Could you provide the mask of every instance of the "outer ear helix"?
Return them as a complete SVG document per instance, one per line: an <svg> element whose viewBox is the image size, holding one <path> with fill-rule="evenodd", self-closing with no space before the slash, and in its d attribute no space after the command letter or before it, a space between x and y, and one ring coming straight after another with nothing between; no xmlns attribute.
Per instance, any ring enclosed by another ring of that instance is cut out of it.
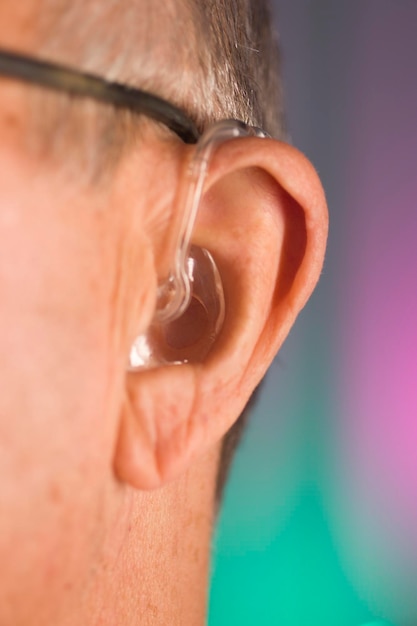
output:
<svg viewBox="0 0 417 626"><path fill-rule="evenodd" d="M133 370L152 367L162 364L177 364L202 361L210 350L222 327L224 316L224 296L222 282L214 260L207 250L190 245L191 237L200 203L204 181L212 156L219 145L231 139L250 136L266 137L265 132L235 120L224 120L211 126L199 141L189 171L189 182L185 187L183 203L184 213L178 229L176 251L173 264L166 278L159 283L157 305L154 318L147 332L137 337L133 343L129 357L129 369Z"/></svg>

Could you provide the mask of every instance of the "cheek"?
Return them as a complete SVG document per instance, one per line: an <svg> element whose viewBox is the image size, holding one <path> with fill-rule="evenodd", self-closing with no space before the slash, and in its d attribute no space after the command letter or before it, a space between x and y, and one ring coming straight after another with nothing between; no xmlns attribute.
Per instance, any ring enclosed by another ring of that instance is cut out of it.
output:
<svg viewBox="0 0 417 626"><path fill-rule="evenodd" d="M0 312L0 351L7 356L0 366L5 392L0 400L3 415L10 415L27 430L40 430L44 424L52 425L56 445L62 445L64 437L60 431L78 430L78 436L83 439L93 421L93 415L103 412L103 392L108 384L109 338L110 316L108 286L100 273L100 262L106 265L106 258L97 241L92 238L93 224L80 218L77 230L71 222L61 216L53 217L51 211L25 212L16 210L7 223L7 209L4 205L0 233L0 295L2 304ZM82 421L73 418L81 413L91 416ZM2 420L8 424L7 429L11 430L10 420ZM33 438L28 444L38 444Z"/></svg>
<svg viewBox="0 0 417 626"><path fill-rule="evenodd" d="M0 574L0 623L20 623L9 610L29 611L23 623L29 623L35 606L38 624L45 610L44 623L51 623L52 599L61 607L66 606L65 598L79 597L89 569L99 556L101 543L111 512L107 493L112 481L112 454L123 381L124 339L116 330L122 316L124 294L117 289L123 264L117 254L120 244L117 226L110 229L107 218L87 211L54 215L53 207L24 212L6 202L2 204L0 223L0 386L0 562L9 564ZM21 589L25 589L25 603L19 602Z"/></svg>

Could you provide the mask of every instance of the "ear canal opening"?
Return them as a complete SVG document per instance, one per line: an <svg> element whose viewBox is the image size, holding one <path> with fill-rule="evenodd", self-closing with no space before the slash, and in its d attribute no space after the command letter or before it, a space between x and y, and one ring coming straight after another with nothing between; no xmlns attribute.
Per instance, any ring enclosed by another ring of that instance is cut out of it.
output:
<svg viewBox="0 0 417 626"><path fill-rule="evenodd" d="M137 338L131 349L129 368L132 370L151 367L163 364L173 364L194 363L203 361L211 349L222 327L225 313L225 303L222 282L219 272L212 256L207 250L196 246L191 246L189 255L186 262L187 276L190 287L190 297L188 305L184 312L178 317L165 323L154 320L147 333Z"/></svg>

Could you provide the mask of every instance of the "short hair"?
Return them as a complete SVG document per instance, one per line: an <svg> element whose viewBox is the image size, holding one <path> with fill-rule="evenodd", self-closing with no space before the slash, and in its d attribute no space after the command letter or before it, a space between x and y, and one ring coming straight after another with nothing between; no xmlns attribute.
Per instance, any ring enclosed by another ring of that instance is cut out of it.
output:
<svg viewBox="0 0 417 626"><path fill-rule="evenodd" d="M103 0L89 3L84 0L42 0L37 27L38 52L43 58L72 65L77 68L151 91L184 108L202 131L214 121L223 118L234 118L261 127L274 137L282 138L284 131L278 48L268 0L166 0L163 5L147 0ZM82 163L81 172L86 173L90 164L96 179L98 171L117 163L120 154L140 137L138 116L116 110L111 106L39 90L36 98L32 98L37 139L43 140L41 151L59 156L71 154L71 148L81 157L74 162Z"/></svg>
<svg viewBox="0 0 417 626"><path fill-rule="evenodd" d="M281 138L285 135L280 74L280 57L269 0L165 0L164 7L149 0L103 0L90 6L83 0L43 0L45 6L40 23L39 34L43 55L52 60L68 62L82 69L100 74L110 79L149 89L183 107L202 130L217 119L233 117L261 127L274 137ZM97 151L94 156L95 172L99 153L106 155L106 162L113 162L116 154L137 135L136 120L128 113L122 114L108 106L91 102L72 108L72 99L60 96L61 108L56 106L57 97L54 93L53 114L46 117L42 104L42 130L49 146L57 134L57 124L65 118L68 133L61 127L64 140L82 135L70 128L71 123L88 123L92 108L94 112ZM248 416L248 407L223 439L217 482L217 501L221 497L232 458ZM155 52L152 43L160 29L164 29L163 42ZM159 74L155 79L156 66Z"/></svg>

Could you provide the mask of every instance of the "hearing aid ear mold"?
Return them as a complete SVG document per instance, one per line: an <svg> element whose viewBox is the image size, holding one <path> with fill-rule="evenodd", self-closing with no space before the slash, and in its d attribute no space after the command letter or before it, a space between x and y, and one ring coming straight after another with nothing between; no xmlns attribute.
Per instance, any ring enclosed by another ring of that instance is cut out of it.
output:
<svg viewBox="0 0 417 626"><path fill-rule="evenodd" d="M265 132L236 120L222 120L209 128L199 140L189 172L190 179L185 192L183 218L178 227L176 251L171 268L166 279L161 282L158 288L158 298L154 318L146 333L138 336L131 347L129 358L129 371L153 367L163 364L179 364L191 362L200 362L206 357L222 328L225 312L224 296L221 278L213 257L206 249L191 245L191 238L201 198L204 181L213 154L219 145L229 140L249 136L266 137Z"/></svg>
<svg viewBox="0 0 417 626"><path fill-rule="evenodd" d="M156 318L145 335L139 336L132 346L130 357L130 369L155 366L165 363L175 364L200 362L206 357L218 335L223 324L225 308L222 283L218 270L211 254L205 249L195 246L191 246L187 260L187 276L190 287L190 296L188 305L183 313L169 321L160 323Z"/></svg>

